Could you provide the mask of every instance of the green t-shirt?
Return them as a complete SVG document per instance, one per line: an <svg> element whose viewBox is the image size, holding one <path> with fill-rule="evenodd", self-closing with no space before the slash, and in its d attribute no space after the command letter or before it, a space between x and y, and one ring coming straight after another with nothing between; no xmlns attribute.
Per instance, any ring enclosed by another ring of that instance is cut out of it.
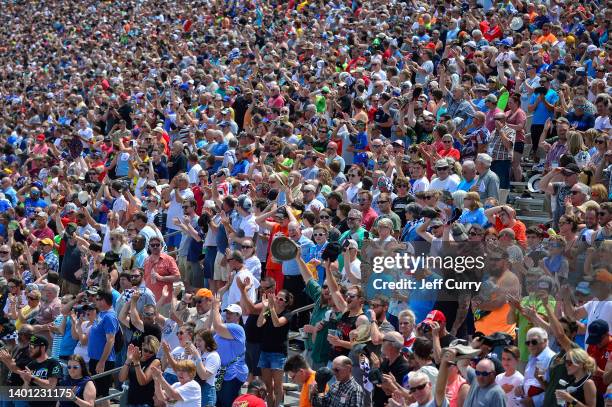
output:
<svg viewBox="0 0 612 407"><path fill-rule="evenodd" d="M528 330L532 328L533 326L526 317L517 311L515 311L518 318L518 345L520 352L520 360L523 362L527 362L529 358L529 353L528 348L525 342ZM536 309L537 313L543 316L547 315L545 307L543 305L541 300L537 299L534 295L530 294L529 296L525 297L521 300L521 304L522 308L533 307ZM553 296L549 296L548 301L554 309L556 302Z"/></svg>
<svg viewBox="0 0 612 407"><path fill-rule="evenodd" d="M324 113L326 110L326 100L325 96L319 95L318 94L315 98L315 104L317 113Z"/></svg>
<svg viewBox="0 0 612 407"><path fill-rule="evenodd" d="M323 329L317 333L314 343L312 341L312 334L308 334L305 343L307 349L312 351L312 358L314 362L321 363L328 362L329 356L330 345L327 339L329 325L324 323ZM326 305L322 306L320 302L322 288L316 280L312 279L306 284L305 290L306 294L313 300L315 304L311 314L310 323L311 325L315 325L319 322L324 320L327 312L330 308Z"/></svg>
<svg viewBox="0 0 612 407"><path fill-rule="evenodd" d="M401 220L399 216L394 212L391 212L387 214L381 214L375 221L372 228L376 228L380 220L385 218L390 219L393 223L393 230L397 232L401 230Z"/></svg>
<svg viewBox="0 0 612 407"><path fill-rule="evenodd" d="M342 246L345 240L351 238L357 242L359 250L361 249L363 244L364 236L367 229L361 227L353 234L350 229L344 232L339 238L338 243ZM338 270L344 270L344 261L343 254L338 255Z"/></svg>

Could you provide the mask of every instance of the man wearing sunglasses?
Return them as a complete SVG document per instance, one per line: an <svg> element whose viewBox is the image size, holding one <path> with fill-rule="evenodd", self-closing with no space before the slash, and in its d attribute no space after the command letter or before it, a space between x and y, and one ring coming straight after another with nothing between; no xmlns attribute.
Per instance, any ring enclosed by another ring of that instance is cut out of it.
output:
<svg viewBox="0 0 612 407"><path fill-rule="evenodd" d="M539 327L533 327L527 333L525 343L530 354L528 362L525 368L523 387L523 395L531 399L535 407L543 406L544 396L544 390L538 379L539 376L544 374L550 363L550 360L555 356L555 352L550 349L548 345L548 333L543 329Z"/></svg>
<svg viewBox="0 0 612 407"><path fill-rule="evenodd" d="M161 297L163 287L167 286L170 291L172 291L174 282L180 281L181 277L178 267L174 259L166 253L162 253L162 240L157 236L152 236L149 241L150 256L144 261L144 280L147 287L150 288L157 301Z"/></svg>

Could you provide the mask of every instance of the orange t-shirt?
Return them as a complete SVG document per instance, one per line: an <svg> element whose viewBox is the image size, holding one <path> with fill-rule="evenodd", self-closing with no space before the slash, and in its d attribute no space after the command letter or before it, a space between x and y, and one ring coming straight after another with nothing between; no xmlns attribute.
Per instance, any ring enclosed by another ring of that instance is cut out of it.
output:
<svg viewBox="0 0 612 407"><path fill-rule="evenodd" d="M514 225L512 228L515 234L515 239L519 245L525 248L527 243L526 232L526 226L522 221L516 220ZM499 232L504 229L508 227L502 224L501 220L496 215L495 222L495 229Z"/></svg>
<svg viewBox="0 0 612 407"><path fill-rule="evenodd" d="M501 332L509 335L514 338L515 336L515 330L516 324L509 324L506 322L508 313L511 312L511 308L509 304L505 303L502 307L493 310L488 314L475 322L475 330L481 332L486 335L490 335L496 332Z"/></svg>
<svg viewBox="0 0 612 407"><path fill-rule="evenodd" d="M310 387L314 382L315 384L315 378L316 372L313 372L303 385L301 390L299 403L299 407L312 407L312 405L309 398L309 391ZM329 389L329 386L326 386L326 393Z"/></svg>
<svg viewBox="0 0 612 407"><path fill-rule="evenodd" d="M537 38L535 42L538 44L543 44L541 43L547 42L551 44L551 45L557 42L557 37L551 33L550 33L547 35L546 36L542 35Z"/></svg>

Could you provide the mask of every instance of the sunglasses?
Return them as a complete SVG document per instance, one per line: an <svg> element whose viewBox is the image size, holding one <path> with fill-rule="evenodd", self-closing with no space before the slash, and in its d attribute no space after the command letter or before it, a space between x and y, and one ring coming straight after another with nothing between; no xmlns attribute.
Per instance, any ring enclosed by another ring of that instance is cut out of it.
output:
<svg viewBox="0 0 612 407"><path fill-rule="evenodd" d="M264 285L260 286L261 289L265 291L269 290L273 288L272 286L262 286Z"/></svg>
<svg viewBox="0 0 612 407"><path fill-rule="evenodd" d="M478 376L486 377L494 373L495 372L486 372L475 370L475 375Z"/></svg>
<svg viewBox="0 0 612 407"><path fill-rule="evenodd" d="M241 245L241 249L249 249L254 247L255 246L247 245Z"/></svg>
<svg viewBox="0 0 612 407"><path fill-rule="evenodd" d="M582 192L580 191L571 191L572 196L573 195L576 195Z"/></svg>
<svg viewBox="0 0 612 407"><path fill-rule="evenodd" d="M359 297L355 294L347 294L346 297L348 299L353 299Z"/></svg>
<svg viewBox="0 0 612 407"><path fill-rule="evenodd" d="M596 142L594 143L601 144L605 143L605 140L602 139L598 139L594 141Z"/></svg>
<svg viewBox="0 0 612 407"><path fill-rule="evenodd" d="M326 215L320 216L320 219L323 220L327 219L331 219L331 217Z"/></svg>
<svg viewBox="0 0 612 407"><path fill-rule="evenodd" d="M414 392L422 390L426 387L428 383L425 383L420 385L412 387L411 387L408 389L410 393L414 393Z"/></svg>
<svg viewBox="0 0 612 407"><path fill-rule="evenodd" d="M157 248L161 247L161 244L157 244L159 243L155 244L151 243L149 245L150 248Z"/></svg>
<svg viewBox="0 0 612 407"><path fill-rule="evenodd" d="M28 296L28 299L34 301L38 301L39 299L39 298Z"/></svg>
<svg viewBox="0 0 612 407"><path fill-rule="evenodd" d="M357 174L349 174L349 178L350 176L351 178L354 177L359 177L359 175Z"/></svg>
<svg viewBox="0 0 612 407"><path fill-rule="evenodd" d="M384 204L389 203L389 200L379 200L378 204L379 203L380 204Z"/></svg>
<svg viewBox="0 0 612 407"><path fill-rule="evenodd" d="M180 330L182 331L178 331L177 334L178 335L184 335L188 332L184 331Z"/></svg>
<svg viewBox="0 0 612 407"><path fill-rule="evenodd" d="M437 167L436 170L441 171L446 171L450 168L448 167Z"/></svg>
<svg viewBox="0 0 612 407"><path fill-rule="evenodd" d="M326 233L313 233L313 237L322 237L326 236Z"/></svg>
<svg viewBox="0 0 612 407"><path fill-rule="evenodd" d="M532 345L534 346L539 344L540 342L538 340L534 339L532 340L526 340L525 343L526 346Z"/></svg>
<svg viewBox="0 0 612 407"><path fill-rule="evenodd" d="M66 367L70 370L76 370L80 368L80 365L69 365Z"/></svg>
<svg viewBox="0 0 612 407"><path fill-rule="evenodd" d="M11 252L8 251L0 251L0 255L7 255Z"/></svg>
<svg viewBox="0 0 612 407"><path fill-rule="evenodd" d="M143 353L147 353L151 354L155 353L152 349L144 348L142 350Z"/></svg>
<svg viewBox="0 0 612 407"><path fill-rule="evenodd" d="M362 219L360 218L352 217L348 217L348 220L356 221L360 221Z"/></svg>

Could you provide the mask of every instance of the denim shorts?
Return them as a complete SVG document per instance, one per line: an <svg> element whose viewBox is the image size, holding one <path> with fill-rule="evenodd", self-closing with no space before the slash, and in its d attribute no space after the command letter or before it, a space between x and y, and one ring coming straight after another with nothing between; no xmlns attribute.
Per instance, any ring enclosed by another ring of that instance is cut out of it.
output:
<svg viewBox="0 0 612 407"><path fill-rule="evenodd" d="M285 354L272 352L261 352L259 360L258 367L264 369L264 368L278 370L283 370L287 357Z"/></svg>
<svg viewBox="0 0 612 407"><path fill-rule="evenodd" d="M166 245L172 247L179 248L182 237L182 233L180 233L180 232L168 237L167 236L167 240ZM176 232L176 230L169 229L168 232L169 234L173 232Z"/></svg>

